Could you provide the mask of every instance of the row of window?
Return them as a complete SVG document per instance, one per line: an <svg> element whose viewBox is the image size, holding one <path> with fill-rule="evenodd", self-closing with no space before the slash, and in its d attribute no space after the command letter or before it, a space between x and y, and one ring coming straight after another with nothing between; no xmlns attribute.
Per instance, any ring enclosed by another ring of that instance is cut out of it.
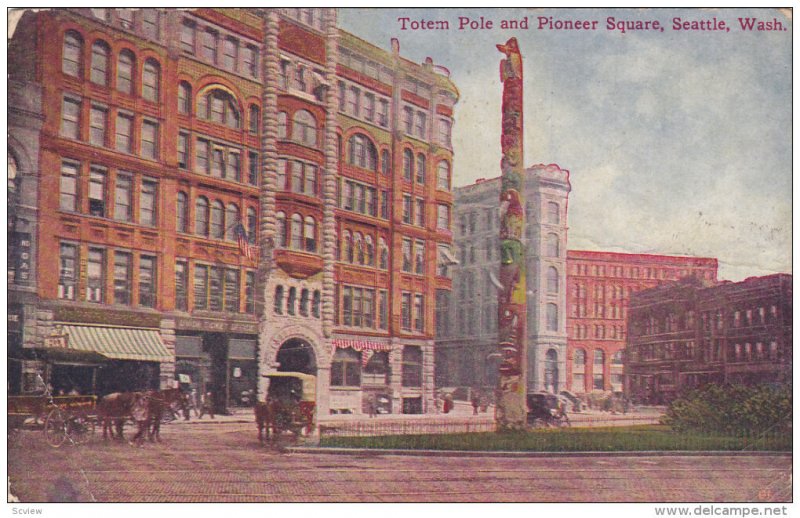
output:
<svg viewBox="0 0 800 518"><path fill-rule="evenodd" d="M572 338L579 339L593 338L598 339L605 339L624 340L625 336L625 327L622 325L594 325L592 328L593 332L590 337L589 330L591 326L580 324L575 324L572 330Z"/></svg>
<svg viewBox="0 0 800 518"><path fill-rule="evenodd" d="M182 52L196 57L208 63L232 72L258 79L258 50L255 45L243 42L231 34L223 34L216 28L210 26L200 27L196 21L186 18L182 21L180 37L180 45Z"/></svg>
<svg viewBox="0 0 800 518"><path fill-rule="evenodd" d="M176 260L175 277L176 309L184 311L198 310L222 312L255 314L255 289L256 275L254 271L242 270L238 268L203 264L196 262L191 263L183 258ZM191 286L193 298L193 303L190 308L189 297L189 278L193 279ZM244 275L244 304L242 307L242 277Z"/></svg>
<svg viewBox="0 0 800 518"><path fill-rule="evenodd" d="M278 160L277 175L277 189L282 191L284 190L313 197L318 197L320 193L319 170L318 166L312 163L298 160L289 160L282 158Z"/></svg>
<svg viewBox="0 0 800 518"><path fill-rule="evenodd" d="M134 81L134 77L139 77L136 69L136 55L130 50L124 49L117 55L116 70L113 87L118 91L130 95L140 94L141 98L155 103L159 101L160 95L160 84L161 66L155 58L146 58L141 71L141 82ZM77 31L66 31L62 51L62 73L78 78L84 78L87 73L85 69L86 58L83 38ZM101 39L97 39L92 43L89 58L88 80L97 85L108 87L112 81L111 74L111 62L112 56L111 49L108 43Z"/></svg>
<svg viewBox="0 0 800 518"><path fill-rule="evenodd" d="M276 215L276 227L277 235L276 246L280 248L288 248L301 251L316 253L318 248L317 229L317 223L314 217L310 216L303 217L300 213L294 213L288 221L286 212L280 211Z"/></svg>
<svg viewBox="0 0 800 518"><path fill-rule="evenodd" d="M314 96L318 102L324 101L324 89L318 88L326 84L324 79L325 73L323 69L315 66L309 62L294 57L290 59L285 57L281 57L278 81L279 88L286 91L290 90Z"/></svg>
<svg viewBox="0 0 800 518"><path fill-rule="evenodd" d="M217 124L223 125L233 129L241 129L243 116L240 112L240 104L230 92L218 86L207 87L197 96L197 107L193 111L192 88L188 82L183 81L179 83L178 94L178 112L185 115L195 114L198 118ZM260 107L255 104L250 104L248 108L247 128L250 134L257 135L260 129Z"/></svg>
<svg viewBox="0 0 800 518"><path fill-rule="evenodd" d="M346 210L372 216L377 218L380 206L380 217L388 220L390 211L388 190L380 190L380 202L377 198L378 193L377 189L349 179L338 178L338 192L340 196L337 203L337 206Z"/></svg>
<svg viewBox="0 0 800 518"><path fill-rule="evenodd" d="M61 242L59 252L59 278L57 295L59 299L70 300L84 300L88 302L133 305L133 295L137 294L136 304L141 307L156 307L157 258L153 255L134 253L129 250L109 249L101 247L87 246L84 259L86 267L84 276L85 292L81 298L78 293L81 258L81 247L78 243ZM108 272L110 268L113 282L112 295L108 295ZM136 267L136 289L134 292L133 273Z"/></svg>
<svg viewBox="0 0 800 518"><path fill-rule="evenodd" d="M112 147L118 151L129 154L136 154L141 157L150 160L157 160L159 156L159 121L143 117L136 117L133 113L118 109L111 109L106 105L93 101L88 103L89 119L88 131L82 122L85 116L83 98L74 94L69 93L64 95L62 105L60 135L65 138L76 140L87 141L93 145L101 147ZM135 125L139 126L139 140L134 142ZM113 120L113 129L109 131L110 120ZM113 130L113 141L111 139Z"/></svg>
<svg viewBox="0 0 800 518"><path fill-rule="evenodd" d="M705 279L714 279L713 271L709 270L699 270L687 268L628 267L618 266L609 266L593 264L579 263L573 265L573 271L574 275L601 277L606 277L607 273L609 277L625 278L658 279L674 280L691 275L699 276Z"/></svg>
<svg viewBox="0 0 800 518"><path fill-rule="evenodd" d="M59 192L59 208L64 211L73 212L80 212L99 217L110 217L118 221L133 223L149 226L157 226L157 216L158 184L154 179L136 176L131 172L117 170L113 173L104 166L89 164L86 172L80 162L66 159L62 161ZM82 177L88 173L88 192L82 193ZM134 222L134 209L138 205L138 216Z"/></svg>
<svg viewBox="0 0 800 518"><path fill-rule="evenodd" d="M607 298L620 300L625 297L625 288L620 285L611 285L597 284L594 288L594 296L593 300L602 302ZM586 285L579 283L575 283L573 290L573 296L578 299L583 299L587 298L587 289ZM634 287L628 287L628 299L635 290Z"/></svg>
<svg viewBox="0 0 800 518"><path fill-rule="evenodd" d="M342 243L337 260L355 264L374 267L377 259L377 267L383 270L388 269L388 263L389 251L384 237L378 237L377 257L373 237L369 235L363 236L361 232L345 229L342 234Z"/></svg>
<svg viewBox="0 0 800 518"><path fill-rule="evenodd" d="M297 293L298 291L296 287L290 287L287 291L283 285L277 285L275 291L273 305L274 314L282 315L286 314L291 316L298 315L306 317L311 316L315 318L320 318L321 298L321 294L320 290L310 290L304 287L300 291L300 296L298 301Z"/></svg>
<svg viewBox="0 0 800 518"><path fill-rule="evenodd" d="M637 320L632 323L637 333L654 334L684 330L691 330L695 328L695 311L688 311L682 314L670 313L660 317L652 316ZM778 320L778 309L775 304L768 307L764 306L742 310L737 310L727 313L727 328L749 327L755 325L764 325ZM721 309L714 314L708 311L700 313L700 324L703 331L711 332L712 327L718 331L725 330L726 316Z"/></svg>
<svg viewBox="0 0 800 518"><path fill-rule="evenodd" d="M627 317L628 310L623 301L619 305L613 304L606 306L600 303L595 303L592 318L617 319L623 319ZM580 300L574 303L570 303L570 316L578 318L584 318L589 317L585 300Z"/></svg>
<svg viewBox="0 0 800 518"><path fill-rule="evenodd" d="M341 289L341 322L342 326L367 329L388 330L388 291L361 287L343 285Z"/></svg>
<svg viewBox="0 0 800 518"><path fill-rule="evenodd" d="M573 353L573 372L584 372L587 360L587 352L582 348L576 348ZM595 371L602 371L606 356L605 351L601 349L595 349L593 353L593 363ZM611 361L612 366L623 366L623 351L620 350L615 352L612 356Z"/></svg>
<svg viewBox="0 0 800 518"><path fill-rule="evenodd" d="M317 118L307 110L298 110L293 114L290 126L287 112L279 112L278 117L278 139L284 139L291 138L292 141L313 148L320 148L320 143Z"/></svg>
<svg viewBox="0 0 800 518"><path fill-rule="evenodd" d="M243 159L243 153L241 149L221 142L211 140L201 136L196 137L194 144L194 163L190 165L189 160L192 155L190 148L191 137L187 131L181 130L178 137L177 148L178 165L181 169L194 171L198 173L242 183L243 169L247 171L246 182L251 185L257 185L259 176L259 156L257 152L248 150L246 168L242 165Z"/></svg>
<svg viewBox="0 0 800 518"><path fill-rule="evenodd" d="M419 275L425 275L425 241L420 239L414 240L410 238L403 238L402 245L402 272L413 273Z"/></svg>
<svg viewBox="0 0 800 518"><path fill-rule="evenodd" d="M475 211L467 213L462 213L459 217L459 230L461 235L465 235L472 234L478 231L479 212ZM498 209L494 208L488 208L483 210L484 216L484 223L483 230L494 230L499 224L499 216ZM555 202L547 202L544 222L548 224L560 224L560 205ZM533 216L532 203L526 202L526 212L529 218Z"/></svg>
<svg viewBox="0 0 800 518"><path fill-rule="evenodd" d="M390 127L390 99L370 92L363 92L363 97L361 88L351 83L339 80L338 85L338 95L339 111L355 118L363 120L380 126L386 128Z"/></svg>
<svg viewBox="0 0 800 518"><path fill-rule="evenodd" d="M319 8L281 8L280 12L291 19L307 25L317 30L323 30L324 26L323 27L324 18L323 9Z"/></svg>
<svg viewBox="0 0 800 518"><path fill-rule="evenodd" d="M723 342L715 341L713 347L708 342L701 349L692 341L659 344L648 344L631 347L629 351L630 361L681 360L723 361ZM775 360L779 359L778 341L770 341L767 347L764 342L748 343L730 343L727 347L727 362L742 362L768 360Z"/></svg>
<svg viewBox="0 0 800 518"><path fill-rule="evenodd" d="M238 240L238 225L244 226L239 206L232 202L226 204L219 200L209 201L208 197L200 195L196 198L194 213L194 234L215 239L222 239L233 242ZM179 191L176 198L176 228L178 232L190 233L189 195L183 191ZM246 226L248 241L254 243L255 239L257 220L255 207L247 207L246 214Z"/></svg>
<svg viewBox="0 0 800 518"><path fill-rule="evenodd" d="M577 393L583 393L586 391L585 382L585 374L581 373L573 374L572 386L572 390ZM605 377L603 373L594 373L592 377L592 384L591 389L601 391L608 390L605 386ZM611 390L616 391L621 391L623 387L623 375L619 373L612 373L610 377Z"/></svg>
<svg viewBox="0 0 800 518"><path fill-rule="evenodd" d="M161 11L153 8L143 9L117 9L93 8L89 10L94 17L107 23L118 25L124 29L136 31L139 35L145 38L159 41L161 38Z"/></svg>

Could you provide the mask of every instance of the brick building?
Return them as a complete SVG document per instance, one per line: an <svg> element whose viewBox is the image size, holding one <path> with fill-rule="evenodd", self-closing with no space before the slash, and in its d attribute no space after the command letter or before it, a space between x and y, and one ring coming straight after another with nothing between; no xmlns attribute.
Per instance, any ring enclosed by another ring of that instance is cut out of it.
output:
<svg viewBox="0 0 800 518"><path fill-rule="evenodd" d="M437 293L436 386L471 386L491 390L497 383L499 357L497 335L498 272L500 264L499 215L500 177L455 189L455 264L447 271L453 276L453 291ZM527 379L529 390L560 390L564 383L563 376L567 354L566 312L567 238L567 202L570 189L569 172L553 164L547 166L540 164L527 169L524 187L528 300Z"/></svg>
<svg viewBox="0 0 800 518"><path fill-rule="evenodd" d="M753 277L737 283L727 282L709 286L695 278L634 293L630 303L629 330L625 369L627 391L634 400L649 403L667 403L683 390L710 383L754 384L792 382L792 275L778 274L763 277Z"/></svg>
<svg viewBox="0 0 800 518"><path fill-rule="evenodd" d="M19 98L10 124L9 165L14 161L14 261L9 261L11 296L9 314L17 323L8 333L15 341L13 376L16 392L35 391L46 381L59 388L98 392L170 385L177 378L202 391L215 391L220 407L237 402L243 391L256 390L263 396L269 382L259 374L273 370L296 371L317 375L318 411L361 412L368 397L381 397L387 412L423 412L433 404L434 294L450 288L450 280L437 274L439 257L450 245L452 114L459 95L446 70L430 61L418 65L401 57L395 40L389 53L337 28L335 9L202 9L190 10L63 9L23 15L9 47L10 102Z"/></svg>
<svg viewBox="0 0 800 518"><path fill-rule="evenodd" d="M658 255L569 250L567 254L567 320L568 346L566 376L568 389L576 393L596 391L623 391L623 354L627 329L628 308L632 293L690 276L712 282L716 281L718 265L717 259Z"/></svg>

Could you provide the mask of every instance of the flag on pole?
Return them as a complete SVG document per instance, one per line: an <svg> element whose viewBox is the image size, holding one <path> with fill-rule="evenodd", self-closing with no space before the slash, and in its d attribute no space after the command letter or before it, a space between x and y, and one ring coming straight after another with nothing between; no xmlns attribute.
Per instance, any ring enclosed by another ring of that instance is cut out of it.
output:
<svg viewBox="0 0 800 518"><path fill-rule="evenodd" d="M250 245L248 237L247 232L241 222L236 225L234 230L238 245L240 253L249 259L253 261L253 250Z"/></svg>

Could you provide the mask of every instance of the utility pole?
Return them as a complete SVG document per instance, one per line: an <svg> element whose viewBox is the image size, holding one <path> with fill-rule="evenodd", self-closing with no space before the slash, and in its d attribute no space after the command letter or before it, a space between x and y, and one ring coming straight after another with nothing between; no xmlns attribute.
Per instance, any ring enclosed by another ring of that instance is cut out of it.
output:
<svg viewBox="0 0 800 518"><path fill-rule="evenodd" d="M524 429L527 420L526 389L527 360L526 257L523 241L525 221L523 198L524 193L523 126L523 70L522 59L516 38L511 38L503 45L497 45L498 50L507 56L500 62L500 75L503 85L502 106L501 163L500 228L501 257L500 274L501 287L498 294L498 327L499 349L502 359L499 369L499 380L497 390L496 419L498 430L504 431Z"/></svg>

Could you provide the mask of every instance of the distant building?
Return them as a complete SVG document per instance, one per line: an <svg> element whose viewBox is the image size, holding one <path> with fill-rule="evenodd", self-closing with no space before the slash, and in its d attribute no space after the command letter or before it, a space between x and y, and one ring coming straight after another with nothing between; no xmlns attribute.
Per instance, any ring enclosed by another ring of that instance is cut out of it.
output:
<svg viewBox="0 0 800 518"><path fill-rule="evenodd" d="M709 282L717 281L718 261L713 258L686 257L676 256L569 250L567 254L567 305L568 359L566 373L569 390L578 393L597 391L623 391L623 359L629 302L632 293L690 276Z"/></svg>
<svg viewBox="0 0 800 518"><path fill-rule="evenodd" d="M453 280L453 292L437 292L436 386L479 386L489 389L497 384L497 293L500 258L499 233L499 215L500 177L455 189L454 207L456 264L448 268ZM566 332L566 289L567 200L570 191L569 172L553 164L532 166L526 170L525 197L528 306L528 390L559 390L563 388L567 345Z"/></svg>
<svg viewBox="0 0 800 518"><path fill-rule="evenodd" d="M792 276L785 273L767 276L750 278L738 283L725 283L707 287L696 278L635 293L631 299L625 371L628 392L635 401L650 403L668 402L683 390L709 383L732 383L751 384L792 381Z"/></svg>

